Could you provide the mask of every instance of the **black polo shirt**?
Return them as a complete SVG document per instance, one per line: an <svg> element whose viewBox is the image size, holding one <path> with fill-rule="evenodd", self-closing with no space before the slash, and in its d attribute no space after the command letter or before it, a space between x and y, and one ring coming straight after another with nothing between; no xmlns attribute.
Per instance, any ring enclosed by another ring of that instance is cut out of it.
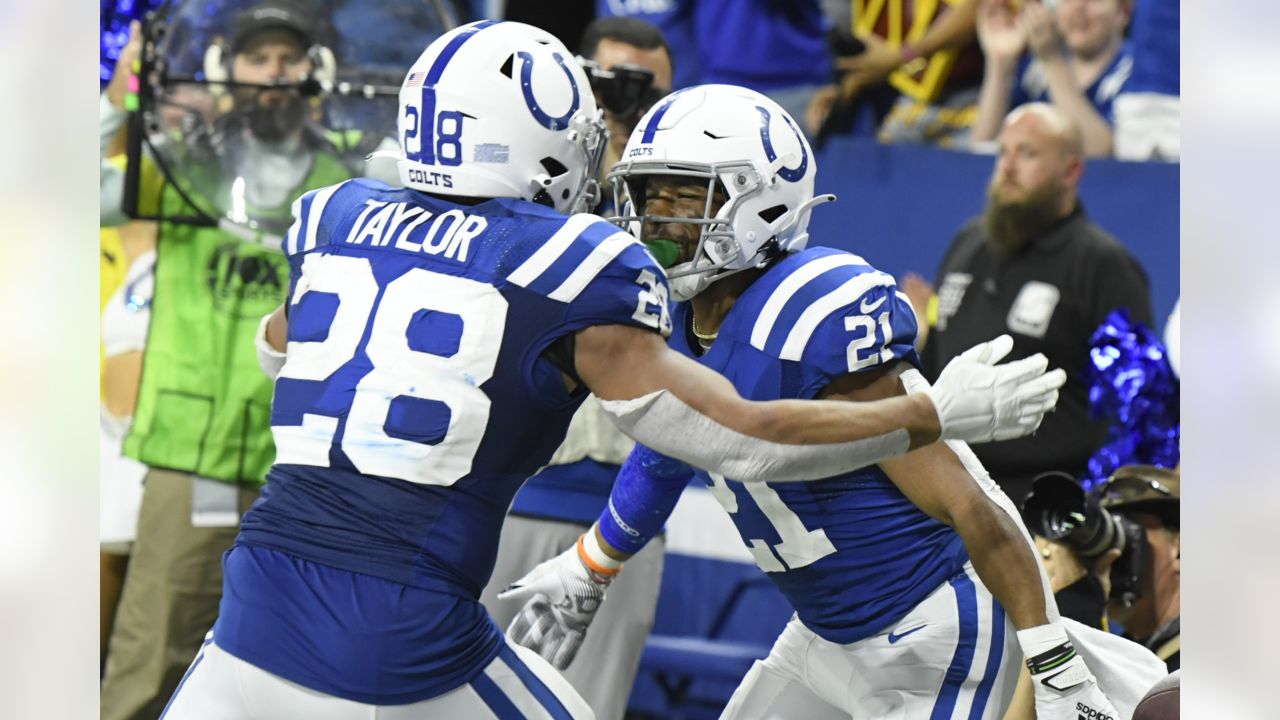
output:
<svg viewBox="0 0 1280 720"><path fill-rule="evenodd" d="M1051 469L1079 474L1105 439L1106 424L1089 421L1087 389L1082 376L1088 363L1089 338L1113 309L1128 307L1131 319L1152 326L1152 313L1147 275L1135 258L1109 234L1089 222L1079 204L1073 212L1013 256L1004 255L987 244L981 218L973 220L958 233L944 259L937 277L938 309L936 326L931 330L922 357L926 374L934 380L949 360L971 346L1008 332L1016 341L1009 360L1044 353L1053 368L1064 368L1069 376L1055 412L1048 414L1036 435L1020 439L972 446L986 468L1016 503L1020 503L1034 475ZM1172 237L1169 252L1178 252Z"/></svg>

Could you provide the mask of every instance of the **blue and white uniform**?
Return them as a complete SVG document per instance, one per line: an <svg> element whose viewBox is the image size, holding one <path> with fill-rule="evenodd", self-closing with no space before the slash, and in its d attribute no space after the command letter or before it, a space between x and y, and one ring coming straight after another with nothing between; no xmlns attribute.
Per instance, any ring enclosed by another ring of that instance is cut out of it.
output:
<svg viewBox="0 0 1280 720"><path fill-rule="evenodd" d="M461 693L476 696L492 714L506 718L517 708L529 716L579 717L544 686L564 681L507 642L477 600L492 570L503 518L519 485L551 458L583 396L567 394L560 371L543 354L556 339L591 325L626 324L668 333L664 272L632 237L591 215L564 216L526 201L498 199L468 206L369 180L354 180L303 196L284 248L291 267L287 360L277 380L271 418L278 456L260 500L246 515L235 548L226 555L224 596L212 637L217 649L278 677L329 696L368 705L404 705Z"/></svg>
<svg viewBox="0 0 1280 720"><path fill-rule="evenodd" d="M1132 43L1126 41L1114 59L1083 93L1095 109L1109 125L1115 125L1114 100L1126 89L1135 66L1135 57ZM1048 79L1043 63L1028 53L1021 60L1017 75L1019 80L1013 91L1009 108L1015 108L1028 102L1051 102Z"/></svg>
<svg viewBox="0 0 1280 720"><path fill-rule="evenodd" d="M809 483L746 484L696 470L728 513L761 569L767 572L797 611L767 660L757 663L734 696L726 716L779 717L1000 717L1017 672L1002 674L1008 650L1018 646L1003 611L977 579L958 534L916 507L877 465ZM897 291L893 278L847 252L814 247L778 261L739 296L704 355L692 333L686 304L675 308L670 346L728 377L742 396L754 400L813 399L835 380L851 373L873 372L903 361L917 367L915 316L906 298ZM627 490L624 478L653 462L639 462L640 452L624 468L614 497ZM647 486L677 492L679 485L650 474ZM602 531L609 540L611 517L601 516ZM988 702L993 690L1006 697Z"/></svg>

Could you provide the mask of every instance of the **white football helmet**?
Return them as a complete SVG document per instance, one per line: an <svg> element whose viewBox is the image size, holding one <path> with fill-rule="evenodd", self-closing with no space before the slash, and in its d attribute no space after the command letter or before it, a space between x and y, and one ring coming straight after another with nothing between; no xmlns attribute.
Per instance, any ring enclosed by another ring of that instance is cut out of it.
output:
<svg viewBox="0 0 1280 720"><path fill-rule="evenodd" d="M835 199L833 195L813 196L816 166L812 150L794 120L774 101L750 89L726 85L703 85L680 90L655 104L638 123L619 162L610 172L616 206L623 214L611 219L651 247L661 262L665 253L644 237L646 222L696 224L700 229L700 238L691 260L667 268L673 298L687 301L715 281L745 269L762 266L778 255L803 249L808 240L807 227L812 206ZM645 177L657 175L706 180L709 198L702 218L659 217L645 214ZM724 192L727 201L713 215L711 198L717 186Z"/></svg>
<svg viewBox="0 0 1280 720"><path fill-rule="evenodd" d="M407 187L438 194L477 197L509 197L538 202L564 213L587 211L599 201L598 171L606 142L606 131L585 73L565 46L550 33L522 23L487 20L464 25L441 36L428 46L409 71L401 88L398 127L402 155L398 162L400 178Z"/></svg>

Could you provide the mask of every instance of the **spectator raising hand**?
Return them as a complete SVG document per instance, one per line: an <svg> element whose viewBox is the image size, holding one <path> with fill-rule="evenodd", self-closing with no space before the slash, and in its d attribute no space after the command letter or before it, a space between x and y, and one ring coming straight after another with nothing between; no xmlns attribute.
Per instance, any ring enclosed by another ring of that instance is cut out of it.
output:
<svg viewBox="0 0 1280 720"><path fill-rule="evenodd" d="M1064 50L1063 42L1056 26L1054 17L1045 6L1037 0L1024 3L1019 14L1018 18L1027 46L1035 56L1043 62L1063 56Z"/></svg>
<svg viewBox="0 0 1280 720"><path fill-rule="evenodd" d="M1132 4L1129 0L1062 0L1053 11L1038 0L1025 0L1018 5L1011 0L981 0L977 21L977 34L985 56L984 75L971 140L977 144L994 140L1008 111L1028 102L1050 102L1070 118L1082 133L1086 156L1104 156L1112 154L1112 101L1121 92L1132 71L1132 54L1123 37Z"/></svg>
<svg viewBox="0 0 1280 720"><path fill-rule="evenodd" d="M1009 0L983 0L978 14L976 28L979 43L985 57L987 65L998 65L1000 69L1013 70L1027 48L1027 36L1021 16L1011 5Z"/></svg>
<svg viewBox="0 0 1280 720"><path fill-rule="evenodd" d="M128 91L128 82L133 73L132 65L140 56L142 41L141 23L137 20L130 22L130 34L127 43L122 47L106 90L107 99L118 109L123 110L125 97Z"/></svg>

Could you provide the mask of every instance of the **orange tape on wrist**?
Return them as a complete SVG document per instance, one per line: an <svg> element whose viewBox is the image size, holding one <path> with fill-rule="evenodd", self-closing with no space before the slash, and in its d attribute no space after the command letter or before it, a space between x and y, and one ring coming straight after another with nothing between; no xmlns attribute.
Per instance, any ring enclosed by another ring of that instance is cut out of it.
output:
<svg viewBox="0 0 1280 720"><path fill-rule="evenodd" d="M621 569L621 564L614 568L606 568L591 558L585 547L584 542L585 534L579 537L577 544L578 555L586 567L592 572L608 577L615 576Z"/></svg>

